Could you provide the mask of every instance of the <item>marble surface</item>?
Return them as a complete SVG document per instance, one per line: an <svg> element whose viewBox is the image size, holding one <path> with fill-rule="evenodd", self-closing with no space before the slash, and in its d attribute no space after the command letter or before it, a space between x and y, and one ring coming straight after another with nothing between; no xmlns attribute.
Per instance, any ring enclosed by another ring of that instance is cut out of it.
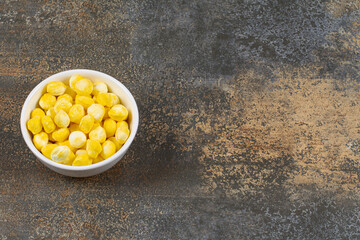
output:
<svg viewBox="0 0 360 240"><path fill-rule="evenodd" d="M360 159L360 94L359 90L360 48L360 0L304 1L200 1L45 1L5 0L0 3L0 239L360 239ZM138 103L140 114L140 128L133 144L121 162L107 172L91 178L75 179L56 174L37 161L22 139L19 123L21 107L31 89L48 76L58 72L77 68L100 70L117 78L132 92Z"/></svg>

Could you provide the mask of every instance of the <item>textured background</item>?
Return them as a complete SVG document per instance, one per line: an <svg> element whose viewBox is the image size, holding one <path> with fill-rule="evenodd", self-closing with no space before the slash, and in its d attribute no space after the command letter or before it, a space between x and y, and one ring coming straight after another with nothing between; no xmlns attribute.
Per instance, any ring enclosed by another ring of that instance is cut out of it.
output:
<svg viewBox="0 0 360 240"><path fill-rule="evenodd" d="M0 7L0 239L201 239L360 239L360 94L359 90L360 46L360 0L321 1L317 0L300 1L255 1L159 1L52 1L2 0ZM74 179L54 173L37 161L25 144L20 133L19 116L23 102L34 86L51 74L74 68L85 68L99 70L115 77L125 84L135 96L140 110L141 123L137 137L123 160L109 171L91 178Z"/></svg>

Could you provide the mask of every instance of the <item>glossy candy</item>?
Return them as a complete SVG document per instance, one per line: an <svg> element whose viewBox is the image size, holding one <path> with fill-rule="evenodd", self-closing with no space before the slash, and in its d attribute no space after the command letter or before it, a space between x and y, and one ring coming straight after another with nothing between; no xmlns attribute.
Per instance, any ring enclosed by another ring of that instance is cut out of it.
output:
<svg viewBox="0 0 360 240"><path fill-rule="evenodd" d="M42 95L39 101L39 106L33 110L27 123L27 127L33 136L33 142L36 148L41 151L44 156L58 163L75 166L84 166L100 162L114 155L128 139L130 132L127 120L129 113L116 94L109 92L108 86L103 82L99 82L93 83L88 79L80 75L73 75L69 80L69 86L59 81L50 82L46 87L46 93Z"/></svg>
<svg viewBox="0 0 360 240"><path fill-rule="evenodd" d="M116 104L118 105L115 105L110 109L108 113L109 117L116 121L123 121L127 119L128 115L128 110L125 108L126 107L120 104Z"/></svg>
<svg viewBox="0 0 360 240"><path fill-rule="evenodd" d="M56 128L56 126L54 122L50 116L43 116L41 120L41 122L45 132L48 133L52 133Z"/></svg>
<svg viewBox="0 0 360 240"><path fill-rule="evenodd" d="M57 113L56 114L54 118L54 121L57 126L61 128L65 128L69 126L70 122L70 119L68 115L64 110L61 110Z"/></svg>
<svg viewBox="0 0 360 240"><path fill-rule="evenodd" d="M115 135L115 133L117 129L117 125L116 121L113 121L115 120L109 118L109 119L104 120L103 127L104 128L106 133L106 137L109 138Z"/></svg>
<svg viewBox="0 0 360 240"><path fill-rule="evenodd" d="M89 139L88 138L86 145L86 149L87 153L91 158L95 158L101 153L102 149L102 148L101 144L97 141Z"/></svg>
<svg viewBox="0 0 360 240"><path fill-rule="evenodd" d="M40 98L39 103L40 107L45 110L47 110L55 105L56 101L56 97L48 93L46 93Z"/></svg>
<svg viewBox="0 0 360 240"><path fill-rule="evenodd" d="M48 140L48 136L45 132L41 132L35 135L34 136L33 140L35 147L39 150L40 150L45 146L48 144L49 138Z"/></svg>
<svg viewBox="0 0 360 240"><path fill-rule="evenodd" d="M85 111L83 106L79 104L74 104L70 109L68 114L71 122L78 124L80 124L81 119L85 116Z"/></svg>
<svg viewBox="0 0 360 240"><path fill-rule="evenodd" d="M89 139L97 141L101 143L105 142L106 138L106 133L104 129L100 126L97 127L89 133Z"/></svg>
<svg viewBox="0 0 360 240"><path fill-rule="evenodd" d="M79 127L81 131L87 134L88 133L91 131L94 124L94 118L92 116L88 115L85 116L81 119Z"/></svg>
<svg viewBox="0 0 360 240"><path fill-rule="evenodd" d="M50 82L47 86L47 92L52 95L57 96L64 94L66 89L66 85L62 82L58 81L53 81L55 82Z"/></svg>
<svg viewBox="0 0 360 240"><path fill-rule="evenodd" d="M55 161L56 162L62 163L63 162L70 156L70 152L71 152L70 148L66 146L58 146L54 148L51 153L51 160Z"/></svg>
<svg viewBox="0 0 360 240"><path fill-rule="evenodd" d="M110 157L115 154L116 150L116 146L115 145L112 141L108 140L107 140L102 144L102 148L101 157L105 159L106 159Z"/></svg>
<svg viewBox="0 0 360 240"><path fill-rule="evenodd" d="M45 116L45 112L41 109L39 108L35 108L31 113L31 118L36 117L34 116L38 116L42 117Z"/></svg>
<svg viewBox="0 0 360 240"><path fill-rule="evenodd" d="M79 131L74 131L69 135L69 139L70 145L76 148L80 148L84 146L86 142L87 139L86 136L83 132Z"/></svg>
<svg viewBox="0 0 360 240"><path fill-rule="evenodd" d="M105 108L100 104L92 104L87 110L88 114L93 117L96 122L101 122L105 113Z"/></svg>
<svg viewBox="0 0 360 240"><path fill-rule="evenodd" d="M74 161L73 160L72 166L84 166L92 164L92 159L87 155L89 154L81 154L77 156L76 157Z"/></svg>
<svg viewBox="0 0 360 240"><path fill-rule="evenodd" d="M41 118L40 116L36 116L34 117L29 120L28 119L27 126L28 130L32 132L32 134L36 134L41 132L42 131L42 127Z"/></svg>

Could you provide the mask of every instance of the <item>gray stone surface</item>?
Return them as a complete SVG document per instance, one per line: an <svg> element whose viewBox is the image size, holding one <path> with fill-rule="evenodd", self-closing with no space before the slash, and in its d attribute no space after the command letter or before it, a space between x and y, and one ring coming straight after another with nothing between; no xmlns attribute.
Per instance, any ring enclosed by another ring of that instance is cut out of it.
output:
<svg viewBox="0 0 360 240"><path fill-rule="evenodd" d="M20 1L5 0L0 3L0 239L356 239L360 239L359 148L360 106L359 99L360 1L333 1L66 1ZM51 74L74 68L86 68L102 71L119 79L134 95L139 106L141 123L137 137L123 160L109 171L91 178L75 179L56 174L37 161L22 139L19 124L20 113L23 102L34 86Z"/></svg>

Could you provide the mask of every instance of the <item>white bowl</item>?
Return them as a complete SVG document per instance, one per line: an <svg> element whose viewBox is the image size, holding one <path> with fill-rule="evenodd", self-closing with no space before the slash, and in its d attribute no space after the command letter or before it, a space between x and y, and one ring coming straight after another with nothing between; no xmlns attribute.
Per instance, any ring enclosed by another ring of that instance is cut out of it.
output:
<svg viewBox="0 0 360 240"><path fill-rule="evenodd" d="M23 137L27 145L34 154L45 166L58 173L73 177L89 177L104 172L116 164L124 155L130 146L137 132L139 121L139 114L137 105L135 100L131 93L124 85L114 78L104 73L92 70L80 69L76 69L58 73L47 78L35 87L28 96L22 108L20 124ZM31 111L37 107L39 99L45 92L46 85L50 82L55 81L61 81L67 84L69 79L74 74L79 74L95 82L103 81L108 85L109 91L114 93L120 98L121 102L129 111L129 119L130 135L128 139L118 152L109 158L98 163L86 166L70 166L57 163L45 157L41 152L37 150L32 141L31 135L27 129L26 124L30 117Z"/></svg>

